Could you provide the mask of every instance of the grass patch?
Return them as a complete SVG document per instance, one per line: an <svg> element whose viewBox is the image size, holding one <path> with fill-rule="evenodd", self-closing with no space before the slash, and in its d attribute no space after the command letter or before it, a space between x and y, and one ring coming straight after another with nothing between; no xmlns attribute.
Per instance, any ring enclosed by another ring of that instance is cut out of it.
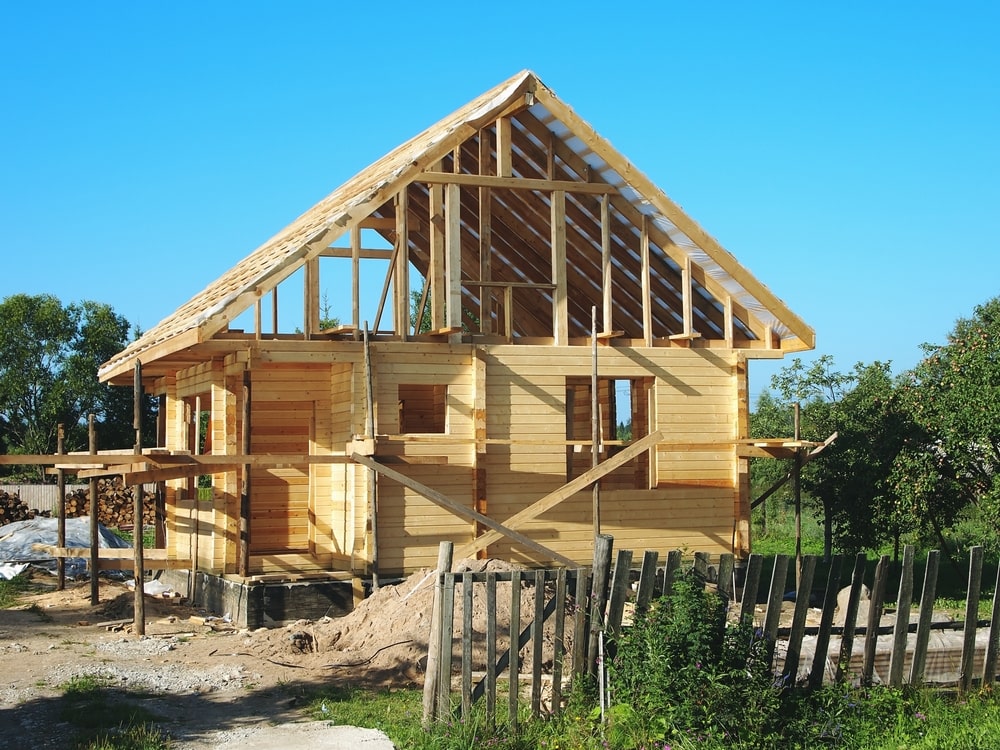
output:
<svg viewBox="0 0 1000 750"><path fill-rule="evenodd" d="M114 689L101 677L89 675L75 677L59 686L63 693L60 718L77 729L76 747L82 750L166 750L169 746L169 737L156 725L162 718L136 704L132 700L144 695Z"/></svg>
<svg viewBox="0 0 1000 750"><path fill-rule="evenodd" d="M26 574L22 573L9 580L0 580L0 609L6 609L16 605L22 597L28 594L37 593L47 589L33 582Z"/></svg>

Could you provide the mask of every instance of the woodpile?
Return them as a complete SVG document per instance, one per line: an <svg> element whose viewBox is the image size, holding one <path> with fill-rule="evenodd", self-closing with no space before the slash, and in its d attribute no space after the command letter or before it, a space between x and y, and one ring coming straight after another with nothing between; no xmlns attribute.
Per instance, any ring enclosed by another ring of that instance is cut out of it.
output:
<svg viewBox="0 0 1000 750"><path fill-rule="evenodd" d="M134 499L132 487L125 487L120 478L98 480L98 522L110 528L134 526ZM79 489L66 494L66 516L69 518L89 515L90 504L89 489ZM154 495L143 491L143 526L149 526L155 524L155 510Z"/></svg>
<svg viewBox="0 0 1000 750"><path fill-rule="evenodd" d="M17 493L9 493L0 489L0 526L19 521L30 520L40 515L49 515L35 509L30 509L21 499Z"/></svg>

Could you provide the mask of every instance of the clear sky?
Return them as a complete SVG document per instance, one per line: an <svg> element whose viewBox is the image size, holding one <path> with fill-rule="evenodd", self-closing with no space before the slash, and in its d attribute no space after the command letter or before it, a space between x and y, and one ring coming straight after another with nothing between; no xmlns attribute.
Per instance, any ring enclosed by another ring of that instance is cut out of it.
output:
<svg viewBox="0 0 1000 750"><path fill-rule="evenodd" d="M993 2L538 2L473 3L205 2L35 2L0 5L0 295L52 292L65 302L95 298L147 330L357 171L467 101L522 69L530 68L817 331L817 354L830 354L844 372L859 361L891 360L896 373L917 364L922 342L943 343L955 321L1000 292L1000 4ZM766 388L775 364L751 364L751 393Z"/></svg>

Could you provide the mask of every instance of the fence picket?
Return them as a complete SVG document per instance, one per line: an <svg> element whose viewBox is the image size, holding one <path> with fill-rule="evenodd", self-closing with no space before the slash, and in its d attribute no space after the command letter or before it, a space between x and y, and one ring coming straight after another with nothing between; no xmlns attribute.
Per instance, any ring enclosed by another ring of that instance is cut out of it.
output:
<svg viewBox="0 0 1000 750"><path fill-rule="evenodd" d="M520 583L521 573L518 569L511 572L511 596L510 633L508 653L509 679L508 706L508 719L511 730L516 731L518 720L518 705L520 658L520 641L519 637L520 625L521 588Z"/></svg>
<svg viewBox="0 0 1000 750"><path fill-rule="evenodd" d="M983 560L983 547L978 545L970 548L969 563L969 573L964 627L963 648L961 666L960 691L965 692L972 687L976 631L978 622L978 609L981 586L981 579Z"/></svg>
<svg viewBox="0 0 1000 750"><path fill-rule="evenodd" d="M777 555L775 557L770 588L768 598L767 609L765 614L764 635L769 645L769 655L773 658L774 648L776 640L786 582L789 559L789 555Z"/></svg>
<svg viewBox="0 0 1000 750"><path fill-rule="evenodd" d="M809 686L815 689L822 685L824 675L826 670L830 638L839 589L841 572L844 559L842 555L837 555L832 558L826 585L819 629L817 637L813 662L808 681Z"/></svg>
<svg viewBox="0 0 1000 750"><path fill-rule="evenodd" d="M795 684L801 651L802 642L805 630L806 618L809 608L812 585L817 559L813 554L803 558L795 596L795 605L791 630L789 636L784 666L782 674L783 684L791 686Z"/></svg>
<svg viewBox="0 0 1000 750"><path fill-rule="evenodd" d="M864 576L867 559L863 552L857 554L852 575L852 581L845 615L841 640L841 648L837 666L836 677L837 682L843 681L849 673L851 663L853 656L853 645L854 641L861 594L864 584Z"/></svg>
<svg viewBox="0 0 1000 750"><path fill-rule="evenodd" d="M909 684L914 685L920 684L923 680L931 624L933 617L933 610L936 593L939 559L939 551L933 550L928 553L925 568L924 581L921 596L916 639L909 677Z"/></svg>
<svg viewBox="0 0 1000 750"><path fill-rule="evenodd" d="M544 621L545 587L545 571L540 569L535 571L534 582L534 617L532 625L532 661L531 672L532 676L530 701L532 716L540 715L542 663L542 652L543 640L542 633Z"/></svg>
<svg viewBox="0 0 1000 750"><path fill-rule="evenodd" d="M494 666L497 661L496 651L497 633L496 613L497 609L497 573L493 571L488 571L486 581L486 603L487 617L486 640L486 667L484 680L486 692L486 717L489 725L493 727L496 711L496 681L497 673ZM470 701L475 699L470 696Z"/></svg>
<svg viewBox="0 0 1000 750"><path fill-rule="evenodd" d="M462 576L463 598L462 660L462 718L468 718L471 712L472 670L473 611L473 579L471 571L465 571Z"/></svg>
<svg viewBox="0 0 1000 750"><path fill-rule="evenodd" d="M647 611L652 600L656 582L656 570L659 556L656 551L648 550L644 552L635 604L635 612L637 616Z"/></svg>
<svg viewBox="0 0 1000 750"><path fill-rule="evenodd" d="M552 680L552 715L558 715L561 709L562 695L563 660L565 652L565 620L567 589L567 570L562 568L557 571L555 596L556 604L554 627Z"/></svg>
<svg viewBox="0 0 1000 750"><path fill-rule="evenodd" d="M889 685L895 687L900 687L902 683L908 635L912 594L914 554L913 545L905 545L904 547L896 611L896 617L893 634L893 646L890 657L889 678Z"/></svg>
<svg viewBox="0 0 1000 750"><path fill-rule="evenodd" d="M740 619L745 624L752 624L755 618L757 597L759 589L759 583L763 562L762 555L751 554L748 560L741 602Z"/></svg>
<svg viewBox="0 0 1000 750"><path fill-rule="evenodd" d="M984 687L993 683L997 668L998 642L1000 638L1000 567L998 567L996 582L994 588L994 594L986 650L984 656L982 683Z"/></svg>
<svg viewBox="0 0 1000 750"><path fill-rule="evenodd" d="M882 555L877 565L869 603L869 608L865 636L861 681L862 685L868 686L872 684L878 632L883 606L890 559L888 555Z"/></svg>

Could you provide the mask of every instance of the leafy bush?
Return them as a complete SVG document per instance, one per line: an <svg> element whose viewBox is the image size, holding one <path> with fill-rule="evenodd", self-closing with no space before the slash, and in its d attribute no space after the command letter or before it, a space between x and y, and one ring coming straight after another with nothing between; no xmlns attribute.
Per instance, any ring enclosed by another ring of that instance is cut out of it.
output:
<svg viewBox="0 0 1000 750"><path fill-rule="evenodd" d="M719 593L707 589L692 569L675 580L670 596L660 599L623 634L608 672L613 704L608 713L609 742L615 747L639 747L647 742L676 740L688 736L714 737L731 741L762 740L775 733L777 711L782 695L770 668L770 647L751 624L726 625L725 603Z"/></svg>

